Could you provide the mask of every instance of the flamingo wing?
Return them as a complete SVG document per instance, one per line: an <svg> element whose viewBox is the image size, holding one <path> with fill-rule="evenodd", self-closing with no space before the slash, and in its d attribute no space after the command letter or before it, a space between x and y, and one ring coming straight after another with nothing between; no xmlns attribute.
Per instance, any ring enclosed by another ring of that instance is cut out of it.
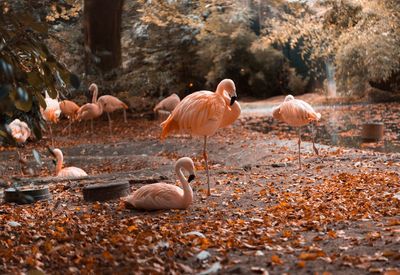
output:
<svg viewBox="0 0 400 275"><path fill-rule="evenodd" d="M312 121L320 119L320 114L317 114L308 103L300 100L295 99L282 103L280 107L280 113L282 116L283 121L287 123L292 126L302 126L307 124Z"/></svg>
<svg viewBox="0 0 400 275"><path fill-rule="evenodd" d="M183 196L183 190L177 186L165 183L156 183L154 184L146 185L142 187L137 190L130 196L125 200L134 206L135 208L149 210L168 209L172 209L181 208L179 203L182 202Z"/></svg>
<svg viewBox="0 0 400 275"><path fill-rule="evenodd" d="M226 105L220 128L226 127L230 125L239 117L241 113L241 109L240 105L236 100L232 106Z"/></svg>
<svg viewBox="0 0 400 275"><path fill-rule="evenodd" d="M273 118L278 120L283 121L283 118L281 112L281 105L279 105L275 107L272 110L272 114Z"/></svg>
<svg viewBox="0 0 400 275"><path fill-rule="evenodd" d="M119 109L128 109L128 106L123 102L119 99L113 96L107 95L105 95L98 98L98 102L103 105L104 111L108 112L112 112Z"/></svg>
<svg viewBox="0 0 400 275"><path fill-rule="evenodd" d="M87 173L83 170L81 168L75 167L67 167L59 171L59 172L57 175L57 176L62 177L80 177L87 176Z"/></svg>
<svg viewBox="0 0 400 275"><path fill-rule="evenodd" d="M213 135L217 130L221 124L224 115L226 103L222 97L209 91L200 91L189 95L182 100L176 107L170 116L160 125L163 127L162 138L166 137L171 130L177 130L180 132L187 132L193 135L206 136Z"/></svg>
<svg viewBox="0 0 400 275"><path fill-rule="evenodd" d="M154 107L153 111L156 112L159 110L163 110L165 111L172 112L179 103L180 101L180 99L178 95L174 93L168 97L162 100Z"/></svg>

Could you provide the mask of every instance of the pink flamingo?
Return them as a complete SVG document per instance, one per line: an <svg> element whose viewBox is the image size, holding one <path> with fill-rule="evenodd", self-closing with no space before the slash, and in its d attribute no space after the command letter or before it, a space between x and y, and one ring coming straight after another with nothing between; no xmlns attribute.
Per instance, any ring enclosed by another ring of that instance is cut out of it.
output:
<svg viewBox="0 0 400 275"><path fill-rule="evenodd" d="M80 107L74 102L69 100L64 100L60 102L60 107L61 111L64 115L68 117L69 123L69 125L67 126L69 129L69 136L71 133L71 126L72 122L74 122L77 116L77 113ZM62 130L65 131L65 130L66 129Z"/></svg>
<svg viewBox="0 0 400 275"><path fill-rule="evenodd" d="M80 177L87 176L86 172L80 168L76 167L70 167L62 168L63 164L63 154L61 150L57 148L53 150L52 151L57 160L56 167L56 176L59 177Z"/></svg>
<svg viewBox="0 0 400 275"><path fill-rule="evenodd" d="M315 112L311 105L306 102L302 100L296 99L291 95L285 97L285 101L278 106L274 108L272 114L274 118L282 121L294 127L299 127L298 134L299 134L298 147L298 154L299 166L301 170L300 143L301 145L301 127L310 123L316 122L321 119L321 114ZM319 154L314 141L314 134L312 140L313 148L314 152L318 155Z"/></svg>
<svg viewBox="0 0 400 275"><path fill-rule="evenodd" d="M58 99L54 99L49 96L46 90L45 92L45 99L46 107L44 110L41 106L40 109L42 116L47 123L49 127L52 142L52 146L54 146L54 141L51 123L57 123L60 115L61 113L61 109L59 104Z"/></svg>
<svg viewBox="0 0 400 275"><path fill-rule="evenodd" d="M195 178L195 168L192 159L184 157L178 160L175 165L175 171L182 185L183 189L175 185L164 183L162 182L143 186L137 190L131 195L124 200L133 207L139 209L149 210L172 209L187 209L193 201L193 192L189 183ZM189 174L187 181L184 176L182 169L186 170Z"/></svg>
<svg viewBox="0 0 400 275"><path fill-rule="evenodd" d="M161 125L163 127L161 137L162 140L172 131L188 132L189 134L199 136L204 136L204 142L203 155L206 166L208 191L208 195L210 195L209 173L208 160L206 148L207 144L207 137L214 135L219 128L228 126L234 122L239 117L241 110L239 103L235 102L237 98L236 90L234 82L229 79L224 79L218 84L216 92L206 91L200 91L192 93L183 99L176 107L171 114Z"/></svg>
<svg viewBox="0 0 400 275"><path fill-rule="evenodd" d="M18 120L20 119L15 119L8 125L10 133L14 139L17 143L23 143L28 139L31 134L31 130L25 122ZM18 148L17 146L16 148L19 160L19 166L21 174L22 175L23 174L21 164L20 162L22 158Z"/></svg>
<svg viewBox="0 0 400 275"><path fill-rule="evenodd" d="M180 99L178 95L174 93L173 94L162 100L154 107L153 111L157 114L162 111L168 113L166 114L170 114L180 102Z"/></svg>
<svg viewBox="0 0 400 275"><path fill-rule="evenodd" d="M97 100L97 86L93 83L89 88L90 91L93 92L92 103L87 103L83 105L78 109L76 118L78 121L85 120L91 120L91 133L93 133L93 119L94 119L101 116L103 112L103 105L98 103Z"/></svg>
<svg viewBox="0 0 400 275"><path fill-rule="evenodd" d="M110 113L120 109L123 109L124 116L124 120L125 124L127 121L126 114L126 109L127 111L128 107L126 104L116 97L109 95L104 95L100 97L97 99L98 91L98 86L94 83L92 83L89 88L89 90L93 92L93 99L96 103L95 99L100 104L102 105L103 109L103 111L107 113L107 115L109 123L109 128L111 135L112 133L112 125L111 127L112 122L111 120Z"/></svg>

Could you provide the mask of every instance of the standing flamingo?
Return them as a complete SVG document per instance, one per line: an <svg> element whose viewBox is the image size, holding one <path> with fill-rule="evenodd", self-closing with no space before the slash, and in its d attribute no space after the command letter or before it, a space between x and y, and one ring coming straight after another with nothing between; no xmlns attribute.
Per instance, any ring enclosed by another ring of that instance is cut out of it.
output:
<svg viewBox="0 0 400 275"><path fill-rule="evenodd" d="M115 111L119 109L123 109L124 116L124 120L125 124L127 122L126 113L126 109L128 109L128 107L126 104L116 97L109 95L104 95L100 97L97 99L98 91L98 86L94 83L92 83L89 88L90 91L93 92L93 100L98 100L96 101L103 106L103 111L107 113L107 118L108 116L110 134L112 135L112 125L111 127L112 122L111 120L110 113Z"/></svg>
<svg viewBox="0 0 400 275"><path fill-rule="evenodd" d="M96 84L92 84L89 89L89 90L94 92L93 93L92 103L87 103L83 105L78 109L76 118L78 121L85 120L91 120L91 133L93 133L93 119L101 116L103 112L103 105L98 103L97 100L97 87L91 86Z"/></svg>
<svg viewBox="0 0 400 275"><path fill-rule="evenodd" d="M171 114L161 125L163 127L161 137L162 140L172 131L189 132L191 135L204 136L204 142L203 155L206 166L208 191L208 195L210 195L209 173L208 160L206 148L207 144L207 137L214 135L219 128L225 127L231 124L239 117L241 110L239 103L235 102L237 98L236 90L234 82L229 79L224 79L218 84L216 92L206 91L200 91L192 93L183 99L176 107Z"/></svg>
<svg viewBox="0 0 400 275"><path fill-rule="evenodd" d="M14 139L17 143L24 143L28 138L31 134L31 130L25 122L18 120L20 119L15 119L8 125L10 132L10 133ZM17 146L16 148L19 160L23 159L22 158L18 148ZM22 169L20 161L19 162L19 166L21 174L22 176L23 174Z"/></svg>
<svg viewBox="0 0 400 275"><path fill-rule="evenodd" d="M193 201L193 192L189 183L195 178L195 168L192 159L188 157L183 157L176 162L175 171L184 189L174 185L165 183L162 182L143 186L125 199L127 203L138 209L150 210L169 209L187 209ZM184 176L182 169L186 170L189 174L188 181Z"/></svg>
<svg viewBox="0 0 400 275"><path fill-rule="evenodd" d="M54 141L51 123L57 123L60 115L61 114L61 110L60 105L57 99L52 99L48 94L46 90L45 93L45 98L46 108L44 109L41 107L40 109L42 116L47 123L50 133L52 142L52 146L54 146Z"/></svg>
<svg viewBox="0 0 400 275"><path fill-rule="evenodd" d="M315 112L311 105L306 102L302 100L296 99L291 95L285 97L285 101L278 106L274 108L272 114L274 118L282 121L294 127L299 127L298 134L299 134L298 147L298 153L299 167L301 170L301 158L300 154L301 134L301 127L310 123L317 122L321 118L321 114ZM314 142L314 135L312 135L312 141L314 153L319 154Z"/></svg>
<svg viewBox="0 0 400 275"><path fill-rule="evenodd" d="M169 115L175 108L180 102L180 99L178 95L174 93L173 94L162 100L154 107L153 111L158 115L161 111L165 112Z"/></svg>
<svg viewBox="0 0 400 275"><path fill-rule="evenodd" d="M61 111L64 115L68 117L69 123L67 127L69 128L69 136L71 133L71 125L75 120L77 116L77 113L80 107L74 102L69 100L64 100L60 102L60 107ZM65 130L64 128L63 132Z"/></svg>
<svg viewBox="0 0 400 275"><path fill-rule="evenodd" d="M80 168L76 167L70 167L62 168L63 164L63 154L61 150L57 148L53 150L52 151L53 155L55 156L57 160L56 167L56 176L59 177L80 177L87 176L86 172Z"/></svg>

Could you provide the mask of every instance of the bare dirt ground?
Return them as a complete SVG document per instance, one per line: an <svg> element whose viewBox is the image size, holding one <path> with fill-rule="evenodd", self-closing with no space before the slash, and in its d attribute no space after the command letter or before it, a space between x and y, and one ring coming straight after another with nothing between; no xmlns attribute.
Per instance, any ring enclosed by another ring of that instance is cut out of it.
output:
<svg viewBox="0 0 400 275"><path fill-rule="evenodd" d="M50 274L66 273L143 274L184 274L218 272L222 274L283 274L365 274L369 273L400 274L400 154L329 145L329 138L317 137L320 156L314 155L309 141L302 144L303 171L298 169L296 131L260 115L246 114L230 128L220 130L215 136L209 139L209 158L211 162L212 196L206 197L205 171L202 156L202 139L176 136L161 142L158 138L160 131L157 120L131 119L125 125L120 116L114 114L114 137L109 137L107 119L95 121L96 132L91 135L82 124L74 128L71 138L61 132L67 121L55 126L56 146L64 151L66 166L78 166L87 171L90 177L78 180L59 180L52 177L54 169L45 147L51 143L48 137L38 142L31 142L21 149L28 158L28 165L34 165L30 151L35 148L41 155L45 164L34 180L26 175L23 180L38 184L48 183L53 196L51 201L28 205L0 204L0 273L14 274L40 270ZM85 202L82 197L82 186L95 183L131 180L131 189L135 190L146 182L161 180L176 183L173 167L175 160L183 156L189 156L195 161L197 176L193 184L195 196L193 205L187 210L145 212L126 209L120 199L99 204ZM10 185L12 176L19 176L13 148L0 148L0 170L4 185ZM396 128L389 128L389 140L396 140ZM344 125L338 128L338 135L350 131ZM330 120L324 120L319 127L329 125ZM332 111L328 109L322 114L328 117ZM309 135L305 134L303 139L310 141ZM351 134L357 135L357 126Z"/></svg>

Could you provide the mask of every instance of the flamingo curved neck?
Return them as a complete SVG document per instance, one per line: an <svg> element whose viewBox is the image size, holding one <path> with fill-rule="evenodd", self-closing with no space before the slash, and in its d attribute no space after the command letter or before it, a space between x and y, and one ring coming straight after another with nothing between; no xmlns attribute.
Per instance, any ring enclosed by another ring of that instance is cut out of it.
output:
<svg viewBox="0 0 400 275"><path fill-rule="evenodd" d="M92 98L92 103L96 103L97 101L98 93L98 89L95 85Z"/></svg>
<svg viewBox="0 0 400 275"><path fill-rule="evenodd" d="M56 170L56 174L57 174L61 171L63 163L63 155L57 154L57 159Z"/></svg>
<svg viewBox="0 0 400 275"><path fill-rule="evenodd" d="M175 169L175 171L182 185L184 194L183 197L183 203L188 204L190 203L192 199L193 193L192 189L185 177L183 173L180 165L177 165Z"/></svg>
<svg viewBox="0 0 400 275"><path fill-rule="evenodd" d="M219 95L224 96L224 89L225 91L224 86L221 82L217 87L217 89L215 93Z"/></svg>

